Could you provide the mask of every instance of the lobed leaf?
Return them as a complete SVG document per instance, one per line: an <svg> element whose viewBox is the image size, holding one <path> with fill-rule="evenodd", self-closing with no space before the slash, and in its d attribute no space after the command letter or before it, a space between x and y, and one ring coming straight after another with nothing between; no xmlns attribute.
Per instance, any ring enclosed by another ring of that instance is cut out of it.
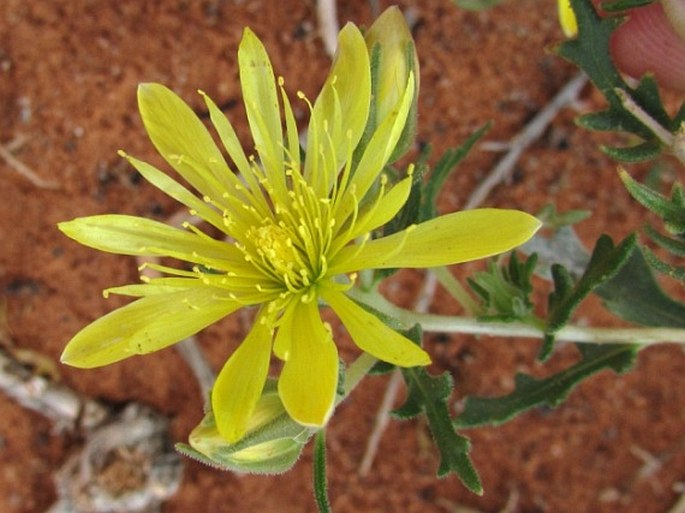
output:
<svg viewBox="0 0 685 513"><path fill-rule="evenodd" d="M467 397L464 411L455 421L456 428L469 428L487 425L499 425L532 408L542 406L556 407L564 401L575 386L588 377L604 369L610 369L618 373L626 372L633 366L639 346L631 345L609 345L579 344L578 347L582 355L581 361L565 370L547 378L537 379L525 374L517 374L515 382L515 390L508 395L497 397Z"/></svg>

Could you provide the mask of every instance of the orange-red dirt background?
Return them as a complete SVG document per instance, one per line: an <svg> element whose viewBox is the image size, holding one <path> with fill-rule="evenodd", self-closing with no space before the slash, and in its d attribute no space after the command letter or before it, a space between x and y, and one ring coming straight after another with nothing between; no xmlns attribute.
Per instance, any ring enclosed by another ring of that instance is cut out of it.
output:
<svg viewBox="0 0 685 513"><path fill-rule="evenodd" d="M235 57L243 26L249 25L263 40L291 96L299 89L314 99L330 65L317 32L314 1L270 1L4 0L0 1L0 143L43 178L59 185L57 191L38 188L0 159L0 288L15 345L57 361L66 342L81 327L121 303L118 299L103 300L101 289L138 280L134 259L89 251L59 234L55 223L78 216L115 212L164 219L176 212L177 205L145 182L115 154L118 148L161 165L136 113L136 84L158 80L174 89L200 112L204 106L195 91L201 88L223 106L247 146L249 139L240 96ZM602 512L665 513L677 500L685 479L685 355L679 347L644 349L634 372L620 378L606 371L586 382L556 411L533 411L501 428L470 430L474 458L486 491L481 499L467 492L455 477L435 479L438 460L424 421L392 422L381 442L381 453L368 478L356 474L388 378L369 378L335 414L328 431L331 495L334 512L459 512L462 505L481 512L556 513ZM459 10L446 0L399 2L415 19L414 31L422 69L418 141L434 144L433 163L444 149L458 144L487 120L495 121L488 140L507 141L572 77L574 70L544 49L561 38L553 0L510 0L489 11L470 13ZM489 197L486 204L535 212L550 201L561 209L586 208L595 213L577 229L588 246L604 231L619 239L644 222L644 216L621 187L613 164L597 150L602 138L575 128L573 111L565 110L517 165L512 179ZM171 349L94 371L58 367L62 382L83 393L111 403L145 402L170 417L173 440L184 441L203 413L198 385L177 353ZM56 498L51 476L81 441L55 432L51 423L0 394L0 512L33 513L45 511ZM311 453L309 447L292 472L278 477L236 476L188 461L179 493L163 506L164 513L239 511L256 512L315 511L311 490ZM466 394L502 394L512 389L514 372L546 373L534 360L536 341L429 335L426 342L434 358L433 372L448 370L454 375L459 399ZM499 155L477 148L444 188L439 205L442 211L458 210L496 161ZM249 317L233 316L207 330L199 338L214 368L219 366L245 333ZM422 272L401 272L387 289L395 301L410 305L421 287ZM339 20L369 25L373 18L367 1L339 2ZM553 357L549 368L560 368L574 359L573 348L566 347ZM459 311L440 290L431 309L436 312ZM600 106L600 98L588 87L580 97L590 108ZM602 321L592 308L585 308L581 322ZM296 116L304 122L307 110L298 102Z"/></svg>

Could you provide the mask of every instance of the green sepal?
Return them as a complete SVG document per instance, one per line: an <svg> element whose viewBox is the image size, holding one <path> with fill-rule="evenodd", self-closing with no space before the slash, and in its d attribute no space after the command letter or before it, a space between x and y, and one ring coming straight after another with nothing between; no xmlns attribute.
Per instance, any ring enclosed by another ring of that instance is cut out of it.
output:
<svg viewBox="0 0 685 513"><path fill-rule="evenodd" d="M207 412L202 420L193 430L190 435L190 444L177 444L176 448L183 454L216 468L246 473L265 474L277 474L285 472L291 468L298 459L307 441L315 431L296 422L284 411L254 431L249 432L236 443L231 444L219 434L212 411ZM277 384L274 379L268 379L263 394L277 392Z"/></svg>
<svg viewBox="0 0 685 513"><path fill-rule="evenodd" d="M443 477L451 472L455 473L466 487L475 494L482 495L483 491L479 476L469 456L470 444L469 440L455 431L449 411L448 403L453 387L453 380L450 374L446 372L438 376L430 376L423 366L401 369L408 389L407 397L403 405L393 411L394 415L404 420L425 413L433 438L440 454L440 465L437 473L438 477ZM421 329L417 326L407 333L408 338L417 341L421 339Z"/></svg>
<svg viewBox="0 0 685 513"><path fill-rule="evenodd" d="M579 305L595 288L615 275L626 261L637 245L635 235L631 235L615 247L610 237L603 235L598 240L592 253L589 264L578 282L574 285L571 277L563 267L557 265L552 267L552 271L555 288L549 297L547 324L545 331L546 336L538 358L542 361L546 360L552 352L555 333L569 321L572 314Z"/></svg>
<svg viewBox="0 0 685 513"><path fill-rule="evenodd" d="M520 373L515 377L515 390L508 395L497 397L470 397L466 399L464 410L455 421L456 428L471 428L484 425L497 426L532 408L542 406L555 407L562 403L577 384L592 375L604 369L610 369L618 373L623 373L631 369L634 364L639 347L631 344L613 345L577 344L582 356L581 361L562 371L547 378L539 379Z"/></svg>

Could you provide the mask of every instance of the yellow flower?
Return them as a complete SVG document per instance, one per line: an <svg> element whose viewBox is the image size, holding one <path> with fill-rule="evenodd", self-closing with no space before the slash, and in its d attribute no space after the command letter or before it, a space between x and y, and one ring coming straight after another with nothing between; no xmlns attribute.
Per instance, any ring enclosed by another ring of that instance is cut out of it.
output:
<svg viewBox="0 0 685 513"><path fill-rule="evenodd" d="M558 0L558 10L559 22L566 37L575 37L578 31L577 22L574 11L573 11L570 0Z"/></svg>
<svg viewBox="0 0 685 513"><path fill-rule="evenodd" d="M188 223L182 230L156 221L126 215L105 215L80 218L58 225L67 236L93 248L119 254L175 258L191 265L185 269L150 264L166 276L106 291L140 298L91 323L71 339L61 359L68 364L86 368L106 365L131 356L153 352L177 342L242 307L259 306L252 329L221 370L212 393L212 409L220 435L233 444L245 434L266 380L272 351L283 363L277 390L287 413L304 426L323 426L333 410L338 382L339 359L330 328L319 315L320 304L327 304L340 319L359 348L382 360L401 366L428 365L431 359L422 349L386 325L347 296L357 271L366 269L439 266L481 258L508 250L526 241L539 227L537 219L518 211L486 209L449 214L372 241L370 234L393 218L409 197L411 176L390 187L382 171L403 130L414 97L415 81L410 72L393 109L375 129L355 165L351 156L367 124L371 99L370 56L358 27L348 23L339 34L338 52L328 77L311 111L305 156L302 160L294 115L281 79L277 84L265 49L253 32L246 28L237 54L246 112L258 159L243 153L231 124L212 101L203 94L215 131L239 176L234 173L202 122L178 96L160 84L142 84L138 91L139 108L148 135L164 159L202 198L155 167L127 155L127 159L151 183L184 205L221 236L215 238Z"/></svg>

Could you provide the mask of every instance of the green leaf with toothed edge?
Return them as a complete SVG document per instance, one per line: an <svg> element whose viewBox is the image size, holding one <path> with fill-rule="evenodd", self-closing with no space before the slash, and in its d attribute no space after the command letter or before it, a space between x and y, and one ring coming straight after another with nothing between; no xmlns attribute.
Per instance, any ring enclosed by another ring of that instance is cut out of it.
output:
<svg viewBox="0 0 685 513"><path fill-rule="evenodd" d="M442 477L453 472L471 492L482 495L483 489L477 472L469 456L470 444L469 440L455 431L449 411L448 403L453 387L452 377L446 372L438 376L430 376L424 367L402 368L402 373L408 388L408 394L405 403L392 413L398 417L405 419L425 413L433 438L440 455L440 463L437 475ZM406 335L411 339L417 341L421 338L421 328L417 326Z"/></svg>
<svg viewBox="0 0 685 513"><path fill-rule="evenodd" d="M603 93L609 105L606 110L581 116L578 121L580 125L593 130L618 131L630 132L639 136L648 144L626 149L613 148L607 151L614 158L631 160L653 158L656 148L662 149L660 141L648 126L644 124L622 103L618 90L622 91L631 102L668 131L673 131L679 128L678 116L671 118L665 110L655 80L649 75L643 76L636 87L629 86L616 68L610 56L610 39L615 29L620 25L622 18L616 17L599 17L591 0L570 0L578 22L579 37L565 41L554 48L555 52L587 73L594 85ZM635 3L637 0L620 0L613 5L621 6Z"/></svg>
<svg viewBox="0 0 685 513"><path fill-rule="evenodd" d="M577 384L601 370L610 369L618 373L623 373L631 369L635 361L639 346L627 344L615 345L577 344L582 356L582 361L548 378L539 379L520 373L516 375L514 392L498 397L470 397L466 399L464 410L455 421L456 428L471 428L479 426L494 426L503 424L520 414L535 407L544 406L555 407L562 403Z"/></svg>

